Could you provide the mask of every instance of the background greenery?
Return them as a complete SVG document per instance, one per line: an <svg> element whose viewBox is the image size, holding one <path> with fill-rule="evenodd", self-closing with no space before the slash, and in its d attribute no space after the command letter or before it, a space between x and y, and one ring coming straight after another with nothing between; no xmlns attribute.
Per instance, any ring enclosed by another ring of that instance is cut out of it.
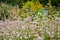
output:
<svg viewBox="0 0 60 40"><path fill-rule="evenodd" d="M38 1L45 5L48 3L48 0L0 0L0 2L9 3L13 5L17 4L21 6L22 6L23 2L31 1L35 1L34 2ZM52 0L51 2L53 3L51 4L57 6L60 2L60 0Z"/></svg>
<svg viewBox="0 0 60 40"><path fill-rule="evenodd" d="M59 0L0 0L0 40L60 40L60 6L57 4L59 4Z"/></svg>

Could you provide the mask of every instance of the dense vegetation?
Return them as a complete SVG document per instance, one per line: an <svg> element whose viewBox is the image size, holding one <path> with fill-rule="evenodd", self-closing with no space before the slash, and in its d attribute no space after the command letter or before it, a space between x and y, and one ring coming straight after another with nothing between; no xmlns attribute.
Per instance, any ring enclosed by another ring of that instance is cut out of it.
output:
<svg viewBox="0 0 60 40"><path fill-rule="evenodd" d="M38 1L43 4L46 5L48 2L48 0L0 0L0 2L9 3L14 5L18 4L18 5L22 6L23 2L32 1L36 2L37 1ZM60 0L51 0L52 4L53 5L58 6L56 5L60 4Z"/></svg>
<svg viewBox="0 0 60 40"><path fill-rule="evenodd" d="M16 6L14 7L17 8L21 9L21 11L19 10L21 12L22 11L27 12L29 10L30 13L32 10L32 14L34 10L35 13L34 16L36 14L37 16L37 12L45 13L44 12L43 10L46 9L49 11L47 12L51 12L55 11L53 7L55 7L51 5L53 5L57 6L59 4L59 0L58 1L56 0L55 1L51 0L52 1L46 0L0 0L0 9L1 7L0 12L1 15L0 16L0 20L3 18L5 18L3 17L5 16L7 19L10 14L9 10L10 10L12 6ZM51 13L48 13L48 15L51 14ZM51 2L51 3L50 4L50 2ZM5 3L5 4L4 5L4 3ZM57 7L56 6L56 8L57 8ZM54 13L52 13L52 14L53 14ZM20 15L21 15L22 14L20 14ZM3 14L4 16L3 15L2 17Z"/></svg>
<svg viewBox="0 0 60 40"><path fill-rule="evenodd" d="M59 5L60 0L0 0L0 40L60 40L60 3Z"/></svg>

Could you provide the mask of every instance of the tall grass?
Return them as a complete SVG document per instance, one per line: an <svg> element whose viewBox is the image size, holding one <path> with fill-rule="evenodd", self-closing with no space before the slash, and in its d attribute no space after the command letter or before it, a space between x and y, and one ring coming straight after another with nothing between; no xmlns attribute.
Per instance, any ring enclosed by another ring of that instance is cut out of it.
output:
<svg viewBox="0 0 60 40"><path fill-rule="evenodd" d="M4 18L4 21L0 21L0 40L60 40L60 29L59 28L60 28L60 18L58 17L58 14L59 12L57 13L57 10L52 7L52 5L50 4L50 1L49 1L49 5L48 5L48 16L44 15L44 12L43 11L44 11L44 7L42 6L42 4L39 3L38 1L36 3L32 1L28 1L25 5L23 5L22 9L19 9L18 5L17 6L12 6L10 4L8 5L8 4L4 4L4 3L0 5L0 12L3 12L5 14L5 16L4 15L0 15L5 17L2 17L0 18L2 20L2 18ZM10 7L7 10L5 10L6 7ZM8 15L8 18L6 18L7 15L6 14L10 14ZM6 13L3 10L8 11ZM2 5L4 6L1 8ZM2 14L2 13L0 13L0 14ZM7 6L5 7L5 6ZM4 8L5 7L5 8ZM5 18L6 18L6 19Z"/></svg>

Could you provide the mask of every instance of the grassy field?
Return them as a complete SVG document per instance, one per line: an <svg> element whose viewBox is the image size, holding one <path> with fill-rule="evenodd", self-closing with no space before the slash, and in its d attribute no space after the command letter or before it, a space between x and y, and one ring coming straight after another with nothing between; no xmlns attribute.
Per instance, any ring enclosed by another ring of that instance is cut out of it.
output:
<svg viewBox="0 0 60 40"><path fill-rule="evenodd" d="M60 40L60 9L59 11L60 7L55 9L55 8L50 5L46 7L48 8L45 8L48 10L46 12L44 11L45 7L43 7L43 5L38 2L36 4L33 2L29 2L31 1L27 2L24 6L23 4L22 9L21 8L20 9L18 5L14 6L13 6L9 4L1 3L0 6L0 40Z"/></svg>

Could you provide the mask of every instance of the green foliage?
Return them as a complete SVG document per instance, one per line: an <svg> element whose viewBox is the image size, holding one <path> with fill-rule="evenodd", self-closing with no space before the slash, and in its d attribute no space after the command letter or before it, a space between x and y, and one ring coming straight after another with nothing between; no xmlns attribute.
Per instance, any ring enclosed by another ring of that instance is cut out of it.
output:
<svg viewBox="0 0 60 40"><path fill-rule="evenodd" d="M9 6L3 3L1 3L0 6L0 19L8 18L9 12L8 14Z"/></svg>
<svg viewBox="0 0 60 40"><path fill-rule="evenodd" d="M48 2L48 0L0 0L0 2L5 2L3 3L7 2L5 3L10 3L14 5L17 4L21 7L23 4L24 3L28 1L34 1L34 2L38 1L42 3L44 5L46 5ZM58 5L60 1L60 0L52 0L51 3L52 1L52 5Z"/></svg>
<svg viewBox="0 0 60 40"><path fill-rule="evenodd" d="M43 4L46 4L47 3L47 0L35 0L35 1L34 0L28 1L25 3L25 1L24 0L11 0L9 1L9 0L6 0L4 1L4 0L0 0L4 2L10 2L11 4L13 4L11 5L12 8L13 8L12 5L15 5L18 4L20 6L23 5L21 10L19 10L19 13L16 12L16 10L18 10L17 8L15 8L15 6L14 6L14 10L12 9L12 10L10 10L11 13L9 14L9 9L11 9L9 8L11 6L8 5L3 3L0 4L0 19L4 19L7 18L7 16L9 16L11 14L11 15L13 15L13 16L11 16L13 18L16 17L17 14L19 15L17 18L19 17L19 18L22 18L23 22L21 21L22 23L20 24L20 20L18 21L19 23L17 23L18 25L13 25L13 21L9 23L12 23L12 24L9 25L6 25L6 27L7 29L5 29L5 27L1 29L0 30L4 31L2 33L0 32L0 39L3 40L5 39L5 40L34 40L36 34L39 34L36 37L39 37L43 35L44 37L43 38L44 40L52 40L52 37L45 30L44 33L42 32L44 30L44 27L47 27L47 26L54 26L54 25L57 26L55 25L55 20L53 19L53 17L56 17L56 14L57 14L56 10L52 7L52 5L51 5L51 0L49 1L49 5L48 5L48 11L50 11L48 12L48 16L51 15L51 17L53 20L52 20L51 19L49 20L49 18L44 16L43 11L44 9L43 6L39 3L39 1L41 2L42 1L43 2ZM58 39L58 29L57 30L55 30L54 37L53 38L57 40ZM34 27L36 26L35 31L34 28L31 29L29 28L31 24ZM11 25L13 26L13 29L10 29ZM22 27L24 26L24 27L26 27L26 28L21 28L21 25L22 25ZM26 23L26 20L28 20L26 25L25 24ZM31 19L28 18L28 17L31 17ZM31 21L31 19L33 19L33 21ZM25 18L28 18L28 19L25 19ZM30 20L31 22L28 22ZM26 26L29 26L29 27L26 27ZM42 29L39 28L42 27ZM52 21L54 22L53 24ZM50 24L52 23L53 25ZM44 3L43 1L45 1ZM37 20L36 22L35 20ZM15 27L16 29L14 29ZM18 31L17 28L18 28ZM22 3L20 4L20 3ZM51 13L51 12L53 12ZM56 21L56 22L58 22ZM14 23L15 24L15 22ZM20 25L18 26L18 25ZM47 28L49 30L49 29ZM41 34L43 34L41 35ZM56 1L56 0L55 0ZM57 2L58 3L58 2ZM11 11L12 11L12 12ZM13 12L14 12L14 13ZM14 14L14 15L13 14ZM60 14L59 14L60 15ZM25 19L25 20L24 20ZM14 20L15 21L15 20ZM54 20L54 21L53 20ZM39 22L39 23L38 23ZM51 23L50 22L51 22ZM4 25L4 24L3 24ZM10 27L9 27L10 26ZM17 26L17 27L16 27ZM49 27L50 28L50 27ZM57 28L57 27L56 28ZM21 28L21 29L20 29ZM41 31L40 30L41 30ZM5 32L6 31L6 32ZM6 34L6 35L5 35Z"/></svg>
<svg viewBox="0 0 60 40"><path fill-rule="evenodd" d="M44 34L44 40L52 40L52 39L49 34L45 31Z"/></svg>
<svg viewBox="0 0 60 40"><path fill-rule="evenodd" d="M58 5L60 2L60 0L52 0L51 3L52 1L52 5Z"/></svg>

